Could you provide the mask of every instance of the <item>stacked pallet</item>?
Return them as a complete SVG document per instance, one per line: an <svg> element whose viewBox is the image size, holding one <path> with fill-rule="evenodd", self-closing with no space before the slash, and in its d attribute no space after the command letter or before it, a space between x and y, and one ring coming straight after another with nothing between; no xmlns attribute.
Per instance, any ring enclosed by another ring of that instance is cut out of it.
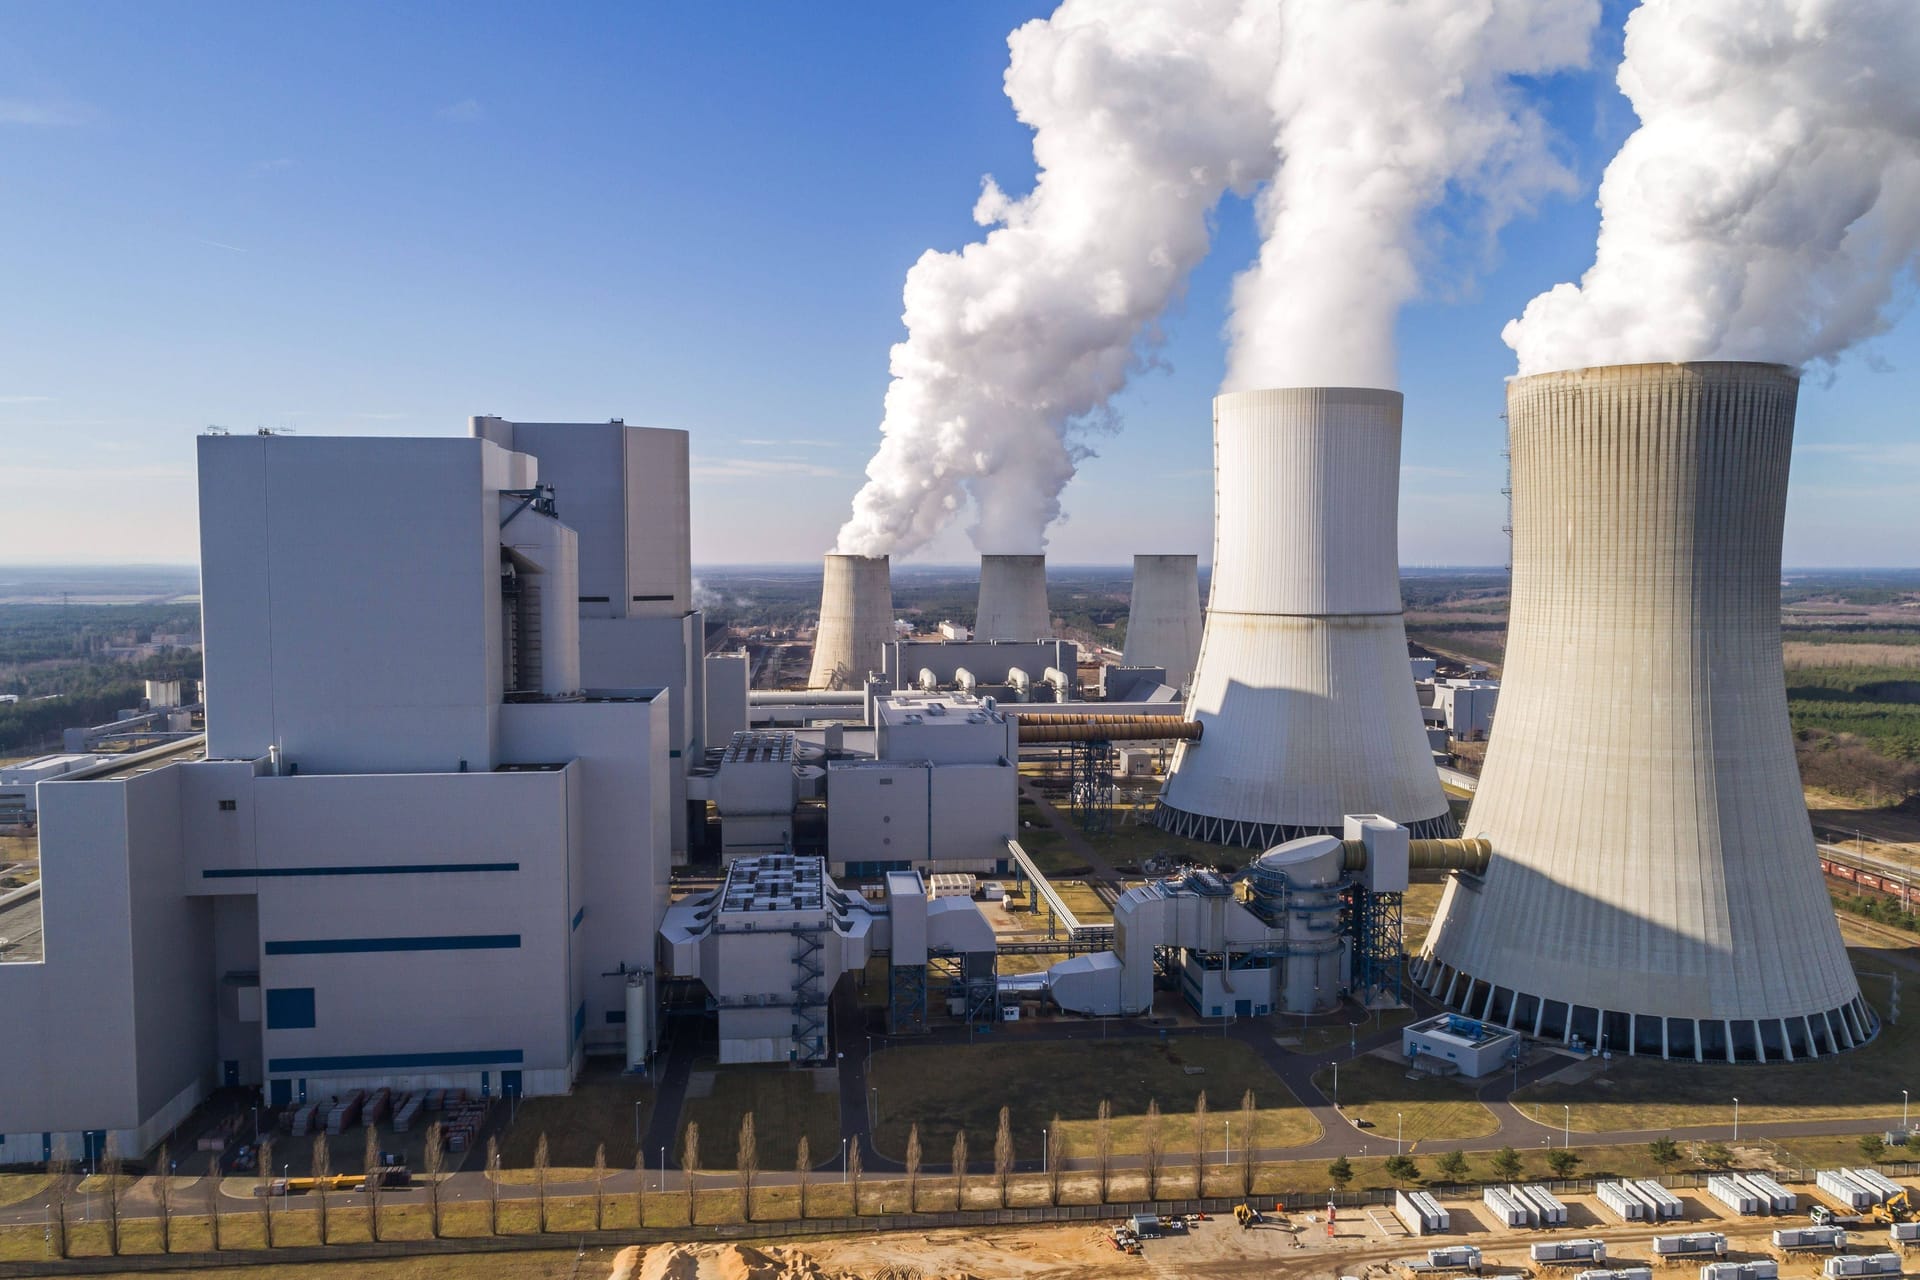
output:
<svg viewBox="0 0 1920 1280"><path fill-rule="evenodd" d="M326 1114L325 1131L331 1135L341 1134L358 1121L366 1096L366 1090L355 1090L343 1100L336 1101Z"/></svg>
<svg viewBox="0 0 1920 1280"><path fill-rule="evenodd" d="M313 1133L320 1104L312 1103L300 1106L292 1114L290 1129L293 1136L298 1137L306 1136Z"/></svg>
<svg viewBox="0 0 1920 1280"><path fill-rule="evenodd" d="M367 1100L361 1113L361 1122L368 1127L375 1127L388 1116L393 1095L389 1088L383 1087L375 1091Z"/></svg>

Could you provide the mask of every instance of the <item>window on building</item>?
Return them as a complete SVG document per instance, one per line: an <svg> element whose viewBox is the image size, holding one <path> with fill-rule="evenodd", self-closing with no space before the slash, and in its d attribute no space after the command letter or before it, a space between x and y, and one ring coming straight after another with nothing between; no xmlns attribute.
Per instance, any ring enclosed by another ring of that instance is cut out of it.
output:
<svg viewBox="0 0 1920 1280"><path fill-rule="evenodd" d="M220 811L228 812L237 810L237 801L233 799L223 799L218 802Z"/></svg>

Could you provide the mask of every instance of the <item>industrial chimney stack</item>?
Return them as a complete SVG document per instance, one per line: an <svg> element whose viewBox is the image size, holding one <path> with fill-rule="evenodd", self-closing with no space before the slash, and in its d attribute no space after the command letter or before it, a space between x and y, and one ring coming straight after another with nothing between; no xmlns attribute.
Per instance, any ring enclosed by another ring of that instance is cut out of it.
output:
<svg viewBox="0 0 1920 1280"><path fill-rule="evenodd" d="M1193 555L1136 555L1133 560L1133 576L1128 624L1121 666L1135 667L1162 667L1167 671L1167 683L1176 688L1185 688L1192 678L1201 642L1203 620L1198 588L1197 557Z"/></svg>
<svg viewBox="0 0 1920 1280"><path fill-rule="evenodd" d="M984 555L981 561L980 589L975 629L976 640L1031 641L1052 635L1051 616L1047 598L1045 555Z"/></svg>
<svg viewBox="0 0 1920 1280"><path fill-rule="evenodd" d="M1798 1061L1860 1045L1878 1030L1875 1015L1861 999L1822 879L1796 765L1784 689L1779 621L1781 548L1798 376L1784 365L1714 362L1586 368L1519 378L1508 385L1514 535L1511 619L1499 711L1466 829L1493 844L1487 873L1450 882L1415 976L1431 994L1479 1019L1610 1052L1710 1061Z"/></svg>
<svg viewBox="0 0 1920 1280"><path fill-rule="evenodd" d="M825 557L822 597L809 688L827 690L859 689L869 673L881 671L884 646L893 638L889 556L829 554Z"/></svg>
<svg viewBox="0 0 1920 1280"><path fill-rule="evenodd" d="M1296 388L1232 393L1215 399L1215 540L1210 601L1187 715L1206 725L1203 738L1180 744L1155 819L1176 835L1262 849L1305 835L1341 832L1345 814L1376 813L1405 825L1421 838L1456 834L1427 742L1409 663L1398 582L1397 504L1402 396L1395 391L1355 388Z"/></svg>

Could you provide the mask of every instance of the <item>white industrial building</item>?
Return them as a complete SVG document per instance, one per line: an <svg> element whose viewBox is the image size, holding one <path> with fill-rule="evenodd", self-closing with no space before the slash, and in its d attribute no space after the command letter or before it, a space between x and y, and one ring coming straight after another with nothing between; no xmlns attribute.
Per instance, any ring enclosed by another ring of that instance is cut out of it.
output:
<svg viewBox="0 0 1920 1280"><path fill-rule="evenodd" d="M1514 527L1512 614L1500 713L1466 828L1490 840L1494 855L1485 875L1452 879L1415 971L1430 994L1472 1017L1546 1038L1616 1052L1711 1061L1778 1061L1820 1056L1859 1045L1877 1033L1876 1016L1862 999L1822 879L1794 755L1782 676L1779 599L1781 546L1798 376L1780 365L1717 362L1600 367L1523 377L1508 384Z"/></svg>
<svg viewBox="0 0 1920 1280"><path fill-rule="evenodd" d="M564 1092L590 1051L645 1061L654 1027L628 1025L628 974L651 972L672 853L673 704L687 686L602 686L582 675L586 540L564 521L537 459L484 438L370 439L255 436L202 437L199 468L208 723L204 750L132 758L123 770L40 787L45 961L0 966L0 1001L17 1033L0 1039L0 1162L41 1159L57 1145L95 1157L110 1134L126 1152L145 1151L219 1084L263 1084L272 1103L325 1096L368 1085L462 1085L483 1094ZM645 538L622 546L639 563Z"/></svg>
<svg viewBox="0 0 1920 1280"><path fill-rule="evenodd" d="M1344 813L1380 813L1426 837L1451 836L1454 824L1432 763L1410 670L1398 578L1397 507L1402 399L1398 392L1358 388L1295 388L1226 394L1215 399L1215 539L1210 600L1187 717L1205 725L1205 738L1181 743L1155 818L1163 828L1182 836L1249 847L1267 847L1299 835L1339 830Z"/></svg>

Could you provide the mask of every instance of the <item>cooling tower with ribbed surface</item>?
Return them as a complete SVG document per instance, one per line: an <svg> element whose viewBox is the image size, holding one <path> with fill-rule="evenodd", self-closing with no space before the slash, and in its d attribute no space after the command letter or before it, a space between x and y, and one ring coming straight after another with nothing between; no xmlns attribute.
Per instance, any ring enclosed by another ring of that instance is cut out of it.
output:
<svg viewBox="0 0 1920 1280"><path fill-rule="evenodd" d="M1859 1045L1877 1031L1876 1017L1860 998L1823 881L1795 762L1784 689L1779 621L1781 548L1798 376L1781 365L1717 362L1596 367L1517 378L1508 388L1514 531L1512 609L1499 709L1466 830L1493 846L1484 877L1453 877L1415 974L1430 993L1478 1018L1608 1050L1712 1061L1798 1060Z"/></svg>
<svg viewBox="0 0 1920 1280"><path fill-rule="evenodd" d="M1345 813L1376 813L1410 827L1416 838L1453 836L1455 830L1429 749L1409 665L1398 580L1397 504L1402 396L1396 391L1355 388L1297 388L1227 393L1214 401L1216 501L1213 569L1203 639L1186 714L1205 724L1204 738L1179 746L1155 819L1166 831L1208 841L1263 849L1304 835L1341 831Z"/></svg>
<svg viewBox="0 0 1920 1280"><path fill-rule="evenodd" d="M829 554L825 557L820 614L808 687L827 690L861 689L868 673L881 671L883 649L893 638L889 556Z"/></svg>
<svg viewBox="0 0 1920 1280"><path fill-rule="evenodd" d="M984 555L981 560L980 586L974 639L1028 641L1051 636L1052 628L1047 596L1045 555Z"/></svg>
<svg viewBox="0 0 1920 1280"><path fill-rule="evenodd" d="M1198 589L1197 557L1193 555L1135 555L1127 633L1121 665L1128 667L1161 667L1167 671L1167 683L1178 689L1190 682L1197 660L1203 627L1203 618Z"/></svg>

